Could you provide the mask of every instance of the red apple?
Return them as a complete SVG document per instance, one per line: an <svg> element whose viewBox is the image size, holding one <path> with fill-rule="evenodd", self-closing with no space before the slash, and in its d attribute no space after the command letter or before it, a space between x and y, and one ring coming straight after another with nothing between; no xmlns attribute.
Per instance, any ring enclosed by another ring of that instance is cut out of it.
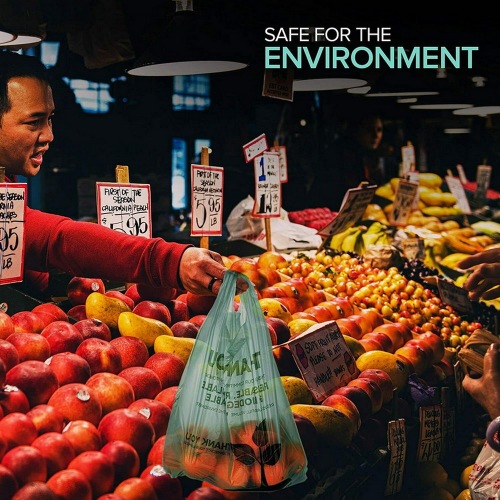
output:
<svg viewBox="0 0 500 500"><path fill-rule="evenodd" d="M61 307L54 303L49 302L43 303L36 306L31 311L38 314L43 317L42 313L49 315L55 318L54 320L65 321L69 321L68 315Z"/></svg>
<svg viewBox="0 0 500 500"><path fill-rule="evenodd" d="M199 328L202 326L207 316L206 314L197 314L191 317L190 317L188 321L192 323L198 327Z"/></svg>
<svg viewBox="0 0 500 500"><path fill-rule="evenodd" d="M182 484L179 478L173 478L168 474L165 471L161 465L149 465L140 473L140 478L145 479L150 482L153 486L159 499L178 500L183 500L184 498Z"/></svg>
<svg viewBox="0 0 500 500"><path fill-rule="evenodd" d="M372 415L372 402L370 397L367 392L359 387L346 385L336 389L333 394L339 394L346 397L352 401L356 406L360 415L361 421L362 422Z"/></svg>
<svg viewBox="0 0 500 500"><path fill-rule="evenodd" d="M124 480L115 487L113 494L117 496L117 498L132 499L139 498L145 500L157 500L158 497L152 484L145 479L138 477L131 477Z"/></svg>
<svg viewBox="0 0 500 500"><path fill-rule="evenodd" d="M180 321L186 321L189 319L190 315L189 309L186 302L178 299L171 300L166 303L171 315L171 323L172 325Z"/></svg>
<svg viewBox="0 0 500 500"><path fill-rule="evenodd" d="M76 455L73 447L69 440L61 432L48 432L36 438L30 445L39 450L45 459L47 467L47 477L51 476L55 473L66 468Z"/></svg>
<svg viewBox="0 0 500 500"><path fill-rule="evenodd" d="M178 294L175 298L175 300L181 301L187 305L187 292L185 292Z"/></svg>
<svg viewBox="0 0 500 500"><path fill-rule="evenodd" d="M273 347L273 355L278 368L279 373L283 376L290 375L294 376L296 375L300 375L300 371L296 364L292 354L288 348L284 347Z"/></svg>
<svg viewBox="0 0 500 500"><path fill-rule="evenodd" d="M86 382L86 386L92 390L101 404L102 412L103 416L119 408L127 408L134 400L134 389L128 380L116 374L108 372L99 372L91 376Z"/></svg>
<svg viewBox="0 0 500 500"><path fill-rule="evenodd" d="M129 382L133 389L135 399L148 398L153 399L162 389L161 381L157 374L152 369L144 367L130 367L121 371L118 375Z"/></svg>
<svg viewBox="0 0 500 500"><path fill-rule="evenodd" d="M11 315L11 319L14 324L14 331L17 332L40 333L45 325L44 321L40 316L33 312L29 311L20 311Z"/></svg>
<svg viewBox="0 0 500 500"><path fill-rule="evenodd" d="M138 476L140 471L140 459L138 454L134 447L131 444L124 441L116 440L107 443L102 447L100 451L109 457L114 466L115 474L115 485L128 478Z"/></svg>
<svg viewBox="0 0 500 500"><path fill-rule="evenodd" d="M352 380L346 385L359 387L367 393L371 400L372 404L372 414L373 414L380 410L383 404L383 397L382 392L380 388L373 380L366 378L362 378L358 377L358 378Z"/></svg>
<svg viewBox="0 0 500 500"><path fill-rule="evenodd" d="M215 301L216 296L212 295L198 295L188 291L187 293L186 302L191 316L202 315L207 315Z"/></svg>
<svg viewBox="0 0 500 500"><path fill-rule="evenodd" d="M114 477L115 473L113 464L109 456L99 451L85 451L76 456L68 465L67 469L73 469L78 470L83 473L91 485L93 498L97 498L102 495L111 492L114 484Z"/></svg>
<svg viewBox="0 0 500 500"><path fill-rule="evenodd" d="M158 400L164 403L172 409L178 387L177 385L173 386L170 386L164 389L158 393L154 399Z"/></svg>
<svg viewBox="0 0 500 500"><path fill-rule="evenodd" d="M120 336L111 340L110 343L119 353L121 358L122 370L134 366L144 366L149 357L149 353L148 348L144 342L144 341L136 337L128 336Z"/></svg>
<svg viewBox="0 0 500 500"><path fill-rule="evenodd" d="M7 443L7 449L9 450L17 446L24 445L30 445L38 435L37 430L31 418L25 414L18 412L14 412L6 415L0 420L0 433L5 439Z"/></svg>
<svg viewBox="0 0 500 500"><path fill-rule="evenodd" d="M197 334L199 330L199 326L191 321L180 321L171 325L171 330L173 335L177 337L181 337L196 338Z"/></svg>
<svg viewBox="0 0 500 500"><path fill-rule="evenodd" d="M0 490L4 498L8 499L12 498L14 494L19 488L16 478L12 471L3 465L0 464Z"/></svg>
<svg viewBox="0 0 500 500"><path fill-rule="evenodd" d="M111 441L118 440L126 441L134 447L138 453L141 460L146 458L155 440L155 433L153 424L139 412L128 408L119 408L103 416L99 424L98 428L104 444Z"/></svg>
<svg viewBox="0 0 500 500"><path fill-rule="evenodd" d="M277 340L277 336L276 332L273 327L270 323L266 322L270 337L271 345L276 345L278 344Z"/></svg>
<svg viewBox="0 0 500 500"><path fill-rule="evenodd" d="M135 285L137 296L138 294L139 300L135 300L136 306L140 301L149 300L160 302L165 304L169 301L173 299L177 296L177 291L175 288L167 287L153 287L149 285L141 283L137 283L139 284L132 285L132 289Z"/></svg>
<svg viewBox="0 0 500 500"><path fill-rule="evenodd" d="M47 478L47 467L45 459L39 450L29 445L18 445L8 451L2 459L1 464L9 469L14 475L19 486L22 486L30 482L35 481L45 482Z"/></svg>
<svg viewBox="0 0 500 500"><path fill-rule="evenodd" d="M135 306L135 302L131 297L126 295L125 293L118 290L109 290L104 293L104 295L122 300L124 302L125 302L130 309L132 311Z"/></svg>
<svg viewBox="0 0 500 500"><path fill-rule="evenodd" d="M87 318L77 321L74 326L82 335L83 339L92 338L98 338L107 341L112 341L112 335L109 327L107 324L96 318Z"/></svg>
<svg viewBox="0 0 500 500"><path fill-rule="evenodd" d="M14 345L10 342L4 339L0 339L0 359L5 363L6 373L15 365L19 363L19 355L17 350Z"/></svg>
<svg viewBox="0 0 500 500"><path fill-rule="evenodd" d="M81 471L74 469L64 469L56 473L47 480L46 484L57 496L58 500L92 500L92 489L90 483L85 475Z"/></svg>
<svg viewBox="0 0 500 500"><path fill-rule="evenodd" d="M30 408L30 404L28 399L24 392L17 387L6 384L0 391L0 407L2 410L3 416L14 412L27 413Z"/></svg>
<svg viewBox="0 0 500 500"><path fill-rule="evenodd" d="M165 352L156 352L149 357L144 366L150 369L156 373L161 381L162 389L164 389L170 386L174 386L179 385L180 380L185 367L185 363L181 358L174 354Z"/></svg>
<svg viewBox="0 0 500 500"><path fill-rule="evenodd" d="M380 369L365 369L360 373L358 377L363 378L368 378L373 380L380 388L382 392L383 403L387 403L393 399L394 391L395 387L394 386L391 378L388 373Z"/></svg>
<svg viewBox="0 0 500 500"><path fill-rule="evenodd" d="M33 407L26 415L31 418L37 430L39 436L48 432L61 432L65 425L64 416L58 409L50 405L44 404L40 404Z"/></svg>
<svg viewBox="0 0 500 500"><path fill-rule="evenodd" d="M265 284L261 289L275 285L277 283L281 282L281 277L278 271L274 269L270 268L259 268L259 273L264 277L265 283Z"/></svg>
<svg viewBox="0 0 500 500"><path fill-rule="evenodd" d="M77 348L84 339L83 335L81 333L74 325L66 321L57 320L50 323L42 330L41 335L48 340L50 347L50 353L53 355L62 352L75 352Z"/></svg>
<svg viewBox="0 0 500 500"><path fill-rule="evenodd" d="M90 371L90 367L88 363L84 358L77 354L72 352L60 352L48 358L45 362L52 370L55 374L60 386L71 383L85 383L91 375Z"/></svg>
<svg viewBox="0 0 500 500"><path fill-rule="evenodd" d="M47 339L38 333L18 332L10 335L7 339L17 350L19 358L19 362L31 360L45 361L50 355L50 345Z"/></svg>
<svg viewBox="0 0 500 500"><path fill-rule="evenodd" d="M5 339L11 334L15 332L15 325L11 317L4 311L0 311L0 339Z"/></svg>
<svg viewBox="0 0 500 500"><path fill-rule="evenodd" d="M151 422L155 431L155 438L165 435L171 412L171 408L161 401L148 398L142 398L135 401L129 405L129 409L131 409L139 412Z"/></svg>
<svg viewBox="0 0 500 500"><path fill-rule="evenodd" d="M0 358L0 388L4 386L5 382L6 375L7 371L6 363Z"/></svg>
<svg viewBox="0 0 500 500"><path fill-rule="evenodd" d="M146 462L147 465L162 465L163 461L163 456L165 444L166 435L164 434L157 438L148 454Z"/></svg>
<svg viewBox="0 0 500 500"><path fill-rule="evenodd" d="M138 315L143 317L155 319L160 321L164 323L168 326L172 324L170 312L168 308L164 303L148 300L143 300L134 307L132 312Z"/></svg>
<svg viewBox="0 0 500 500"><path fill-rule="evenodd" d="M109 342L98 338L91 337L86 339L80 344L75 352L86 360L89 364L91 370L91 374L102 372L107 372L116 374L120 372L122 368L120 352Z"/></svg>
<svg viewBox="0 0 500 500"><path fill-rule="evenodd" d="M38 500L56 500L55 494L44 482L40 481L30 481L17 490L16 494L11 498L14 500L31 500L35 498Z"/></svg>
<svg viewBox="0 0 500 500"><path fill-rule="evenodd" d="M72 320L79 321L87 318L86 312L86 308L84 304L80 304L72 307L68 310L68 317L72 319Z"/></svg>
<svg viewBox="0 0 500 500"><path fill-rule="evenodd" d="M98 397L91 388L84 384L78 383L71 383L60 387L53 393L48 402L48 404L56 407L64 416L67 421L80 420L86 420L92 424L97 425L101 419L102 409L100 401Z"/></svg>
<svg viewBox="0 0 500 500"><path fill-rule="evenodd" d="M102 439L97 427L87 420L71 420L63 430L62 434L72 445L75 451L77 456L85 451L96 451L102 449Z"/></svg>
<svg viewBox="0 0 500 500"><path fill-rule="evenodd" d="M201 486L196 488L189 493L185 498L185 500L225 500L226 497L218 490L212 487L206 486Z"/></svg>
<svg viewBox="0 0 500 500"><path fill-rule="evenodd" d="M41 361L35 360L22 361L22 362L10 369L6 376L6 383L17 387L24 392L30 403L30 407L46 403L59 386L56 375L48 365Z"/></svg>
<svg viewBox="0 0 500 500"><path fill-rule="evenodd" d="M84 305L88 296L89 295L94 292L105 293L105 284L100 278L72 277L68 284L66 291L69 302L73 305Z"/></svg>
<svg viewBox="0 0 500 500"><path fill-rule="evenodd" d="M287 323L283 319L274 317L265 317L266 323L270 324L273 328L277 336L277 345L287 342L290 338L290 330Z"/></svg>

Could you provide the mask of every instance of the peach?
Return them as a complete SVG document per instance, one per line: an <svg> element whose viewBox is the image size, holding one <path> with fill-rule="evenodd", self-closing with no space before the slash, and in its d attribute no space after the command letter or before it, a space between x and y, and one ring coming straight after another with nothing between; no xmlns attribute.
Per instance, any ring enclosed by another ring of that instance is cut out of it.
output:
<svg viewBox="0 0 500 500"><path fill-rule="evenodd" d="M330 321L334 318L333 317L330 311L327 307L319 305L315 305L304 310L305 313L311 314L314 318L314 320L320 323Z"/></svg>
<svg viewBox="0 0 500 500"><path fill-rule="evenodd" d="M31 418L25 414L18 412L14 412L6 415L0 420L0 433L4 438L7 444L7 451L17 446L24 445L30 445L38 435L37 430Z"/></svg>
<svg viewBox="0 0 500 500"><path fill-rule="evenodd" d="M40 481L30 481L17 490L12 500L30 500L34 498L38 500L55 500L55 496L53 492L44 482Z"/></svg>
<svg viewBox="0 0 500 500"><path fill-rule="evenodd" d="M87 420L71 420L63 430L62 434L72 445L75 451L75 454L78 455L85 451L93 451L100 450L102 446L102 439L97 427Z"/></svg>
<svg viewBox="0 0 500 500"><path fill-rule="evenodd" d="M60 432L48 432L36 438L31 444L31 446L39 450L44 458L47 466L47 477L51 476L55 473L66 468L76 455L73 447L69 440Z"/></svg>
<svg viewBox="0 0 500 500"><path fill-rule="evenodd" d="M93 498L96 498L106 493L111 492L114 484L114 467L110 457L100 451L85 451L76 456L68 465L67 468L78 470L84 474L91 486Z"/></svg>
<svg viewBox="0 0 500 500"><path fill-rule="evenodd" d="M444 357L445 351L444 343L440 336L431 332L426 332L414 337L417 339L421 339L431 347L433 352L432 361L433 364L439 363Z"/></svg>
<svg viewBox="0 0 500 500"><path fill-rule="evenodd" d="M206 314L197 314L195 315L190 317L188 321L194 324L200 328L203 324L207 316Z"/></svg>
<svg viewBox="0 0 500 500"><path fill-rule="evenodd" d="M359 342L366 352L373 351L384 351L383 347L378 340L376 340L373 338L366 338L364 337L359 340Z"/></svg>
<svg viewBox="0 0 500 500"><path fill-rule="evenodd" d="M368 321L370 325L369 331L373 331L377 327L384 324L384 317L374 308L369 308L365 309L359 309L358 315L365 317Z"/></svg>
<svg viewBox="0 0 500 500"><path fill-rule="evenodd" d="M142 460L146 458L155 440L155 433L153 424L139 412L128 408L119 408L103 416L98 426L104 445L109 441L120 440L127 442L134 447Z"/></svg>
<svg viewBox="0 0 500 500"><path fill-rule="evenodd" d="M155 438L165 435L170 417L171 413L171 408L161 401L148 398L141 398L131 403L128 408L139 412L152 423L155 431Z"/></svg>
<svg viewBox="0 0 500 500"><path fill-rule="evenodd" d="M402 332L395 323L385 323L374 328L373 333L382 333L389 337L391 341L393 350L390 352L394 352L397 349L403 346L405 342L405 338Z"/></svg>
<svg viewBox="0 0 500 500"><path fill-rule="evenodd" d="M18 352L19 362L31 360L45 361L50 355L50 345L47 339L38 333L22 332L17 332L10 335L6 340L12 344Z"/></svg>
<svg viewBox="0 0 500 500"><path fill-rule="evenodd" d="M68 317L72 319L72 320L79 321L83 319L87 319L85 304L82 304L71 307L68 311Z"/></svg>
<svg viewBox="0 0 500 500"><path fill-rule="evenodd" d="M287 296L285 290L280 287L273 285L269 286L267 286L260 290L261 296L263 298L270 298L285 297Z"/></svg>
<svg viewBox="0 0 500 500"><path fill-rule="evenodd" d="M225 500L226 498L222 492L215 488L210 486L201 486L196 488L190 492L186 499L187 500Z"/></svg>
<svg viewBox="0 0 500 500"><path fill-rule="evenodd" d="M140 367L130 367L123 370L117 375L127 380L133 388L135 399L148 398L154 399L157 394L162 390L162 383L158 375L152 369L144 367Z"/></svg>
<svg viewBox="0 0 500 500"><path fill-rule="evenodd" d="M257 261L257 267L261 268L270 268L276 270L282 269L284 267L288 264L288 262L284 255L276 251L268 250L258 256Z"/></svg>
<svg viewBox="0 0 500 500"><path fill-rule="evenodd" d="M300 375L300 371L294 359L292 354L288 348L284 347L273 347L273 356L278 368L280 375Z"/></svg>
<svg viewBox="0 0 500 500"><path fill-rule="evenodd" d="M247 257L243 257L233 262L230 269L234 271L239 272L247 276L250 280L255 286L259 290L267 286L266 279L260 272L256 261L251 258Z"/></svg>
<svg viewBox="0 0 500 500"><path fill-rule="evenodd" d="M121 300L127 304L131 311L135 306L135 301L129 296L125 294L125 293L118 290L108 290L103 294L109 297L117 298Z"/></svg>
<svg viewBox="0 0 500 500"><path fill-rule="evenodd" d="M85 420L96 425L99 423L102 413L102 409L100 401L97 395L91 388L84 384L78 383L71 383L60 387L54 392L48 401L48 404L56 407L64 416L66 421L81 420Z"/></svg>
<svg viewBox="0 0 500 500"><path fill-rule="evenodd" d="M172 409L178 387L177 385L173 386L170 386L164 389L158 393L154 399L158 400L164 403Z"/></svg>
<svg viewBox="0 0 500 500"><path fill-rule="evenodd" d="M380 332L370 332L363 335L362 340L369 340L371 339L378 343L381 347L380 351L381 350L392 353L394 352L392 341L390 337L384 333Z"/></svg>
<svg viewBox="0 0 500 500"><path fill-rule="evenodd" d="M120 372L122 368L120 352L109 342L98 338L87 338L80 344L75 352L86 360L89 364L91 370L91 374L102 372L107 372L116 374Z"/></svg>
<svg viewBox="0 0 500 500"><path fill-rule="evenodd" d="M6 373L15 365L19 363L19 355L17 350L11 342L4 339L0 339L0 358L5 364Z"/></svg>
<svg viewBox="0 0 500 500"><path fill-rule="evenodd" d="M270 338L271 345L277 345L277 336L276 332L271 324L266 321L267 326Z"/></svg>
<svg viewBox="0 0 500 500"><path fill-rule="evenodd" d="M145 500L157 500L158 497L152 484L145 479L138 477L131 477L126 479L117 485L114 491L114 493L124 500L134 500L138 499Z"/></svg>
<svg viewBox="0 0 500 500"><path fill-rule="evenodd" d="M296 298L291 297L287 296L288 297L279 297L275 299L273 300L275 300L282 304L289 312L291 314L301 311L303 311L303 308L299 300Z"/></svg>
<svg viewBox="0 0 500 500"><path fill-rule="evenodd" d="M158 376L161 382L162 390L170 386L178 386L185 367L184 361L178 356L174 354L166 352L156 352L149 357L144 366L154 371Z"/></svg>
<svg viewBox="0 0 500 500"><path fill-rule="evenodd" d="M13 497L15 492L17 491L19 487L15 476L12 471L3 465L0 464L0 490L5 499L9 499Z"/></svg>
<svg viewBox="0 0 500 500"><path fill-rule="evenodd" d="M370 397L367 392L360 387L347 385L336 389L333 394L338 394L343 396L347 398L353 402L356 406L360 415L361 422L372 415L372 402Z"/></svg>
<svg viewBox="0 0 500 500"><path fill-rule="evenodd" d="M266 287L272 286L277 283L281 282L281 277L279 273L274 269L268 268L259 268L259 272L264 278L265 284L263 288L260 289L264 289Z"/></svg>
<svg viewBox="0 0 500 500"><path fill-rule="evenodd" d="M141 473L139 477L151 483L159 499L180 500L184 499L182 483L179 478L173 478L168 474L165 471L161 465L149 465Z"/></svg>
<svg viewBox="0 0 500 500"><path fill-rule="evenodd" d="M30 404L28 399L26 395L18 387L9 385L5 385L0 391L0 406L3 416L14 412L27 413L30 408Z"/></svg>
<svg viewBox="0 0 500 500"><path fill-rule="evenodd" d="M69 321L68 315L61 307L54 303L48 302L47 303L43 303L36 306L31 311L43 317L43 315L49 315L55 318L54 320Z"/></svg>
<svg viewBox="0 0 500 500"><path fill-rule="evenodd" d="M149 351L144 341L136 337L128 336L120 336L111 340L110 343L119 353L121 358L122 370L134 366L144 366L149 357Z"/></svg>
<svg viewBox="0 0 500 500"><path fill-rule="evenodd" d="M351 317L343 318L342 317L335 320L338 326L340 331L343 335L347 335L357 340L361 340L362 336L362 331L360 326L354 321L349 318Z"/></svg>
<svg viewBox="0 0 500 500"><path fill-rule="evenodd" d="M139 299L135 301L137 305L140 301L149 300L165 303L173 299L177 296L177 291L175 288L167 287L153 287L149 285L141 283L139 283L131 286L132 290L135 286L136 290L136 293ZM130 288L126 291L129 292Z"/></svg>
<svg viewBox="0 0 500 500"><path fill-rule="evenodd" d="M57 472L47 480L46 484L57 496L58 499L63 500L92 500L92 489L90 483L85 475L81 471L74 469L65 469Z"/></svg>
<svg viewBox="0 0 500 500"><path fill-rule="evenodd" d="M30 482L35 481L45 482L47 478L47 467L45 459L39 450L29 445L18 445L9 450L2 459L1 464L9 469L14 475L19 486L22 486Z"/></svg>
<svg viewBox="0 0 500 500"><path fill-rule="evenodd" d="M157 438L147 456L146 465L162 465L166 436L165 434L164 434Z"/></svg>
<svg viewBox="0 0 500 500"><path fill-rule="evenodd" d="M101 405L103 416L119 408L127 408L134 400L134 389L128 380L116 374L108 372L99 372L91 376L86 382L86 386L93 391Z"/></svg>
<svg viewBox="0 0 500 500"><path fill-rule="evenodd" d="M20 311L11 315L11 319L14 324L14 331L17 332L40 333L45 325L44 320L40 316L35 313L31 311Z"/></svg>
<svg viewBox="0 0 500 500"><path fill-rule="evenodd" d="M271 316L265 318L266 322L267 323L272 326L276 334L277 338L276 345L281 344L288 341L291 335L288 325L283 319L275 317L269 317Z"/></svg>
<svg viewBox="0 0 500 500"><path fill-rule="evenodd" d="M380 410L383 404L383 398L382 391L378 385L372 380L367 378L362 378L358 377L358 378L352 380L346 385L351 386L355 386L360 388L366 392L370 398L372 403L372 414L373 414Z"/></svg>
<svg viewBox="0 0 500 500"><path fill-rule="evenodd" d="M50 354L53 355L62 352L75 352L77 348L84 339L83 335L81 333L74 325L66 321L57 320L48 324L42 331L40 335L46 338L50 346Z"/></svg>
<svg viewBox="0 0 500 500"><path fill-rule="evenodd" d="M5 311L0 311L0 339L5 339L11 334L15 332L15 326L14 322L11 317Z"/></svg>
<svg viewBox="0 0 500 500"><path fill-rule="evenodd" d="M166 304L170 312L171 316L171 323L172 325L180 321L187 321L191 315L188 307L186 302L183 301L178 298L168 301Z"/></svg>
<svg viewBox="0 0 500 500"><path fill-rule="evenodd" d="M60 386L71 383L85 383L91 375L89 363L84 358L77 354L72 352L60 352L48 358L45 362L52 370L55 374Z"/></svg>
<svg viewBox="0 0 500 500"><path fill-rule="evenodd" d="M173 335L177 337L181 337L196 338L197 334L199 330L199 326L191 321L180 321L171 325L171 330Z"/></svg>
<svg viewBox="0 0 500 500"><path fill-rule="evenodd" d="M117 440L106 443L100 451L109 457L114 466L115 474L115 485L128 478L138 476L140 471L140 458L135 448L131 444L124 441Z"/></svg>
<svg viewBox="0 0 500 500"><path fill-rule="evenodd" d="M112 341L112 335L110 329L108 325L102 321L96 318L85 318L76 322L74 326L82 335L83 339L92 338L98 338L107 341Z"/></svg>
<svg viewBox="0 0 500 500"><path fill-rule="evenodd" d="M410 340L402 347L395 351L396 356L405 360L409 363L413 370L417 375L421 375L430 367L433 353L431 348L431 354L421 346L416 344L409 344Z"/></svg>
<svg viewBox="0 0 500 500"><path fill-rule="evenodd" d="M64 417L60 411L53 406L45 404L40 404L35 406L25 414L33 421L39 436L48 432L61 432L65 424Z"/></svg>
<svg viewBox="0 0 500 500"><path fill-rule="evenodd" d="M323 400L321 404L329 407L334 408L343 413L351 420L354 428L357 433L361 425L361 419L360 414L357 407L354 402L345 396L337 392L338 393L334 393L329 395L326 399Z"/></svg>
<svg viewBox="0 0 500 500"><path fill-rule="evenodd" d="M56 375L48 365L41 361L35 360L29 360L21 362L9 370L6 376L6 383L18 387L27 397L31 407L41 404L46 403L53 394L59 387L58 381Z"/></svg>
<svg viewBox="0 0 500 500"><path fill-rule="evenodd" d="M163 303L150 300L143 300L136 305L132 310L135 314L148 318L156 319L164 323L168 326L172 324L170 311L167 306Z"/></svg>
<svg viewBox="0 0 500 500"><path fill-rule="evenodd" d="M395 388L391 378L388 373L380 369L365 369L359 374L358 378L368 378L374 381L380 388L382 392L383 403L387 403L393 399L394 391Z"/></svg>
<svg viewBox="0 0 500 500"><path fill-rule="evenodd" d="M72 277L68 283L66 291L69 302L73 305L84 305L88 296L89 295L94 292L99 292L103 294L105 293L105 284L101 279L97 278L76 277Z"/></svg>

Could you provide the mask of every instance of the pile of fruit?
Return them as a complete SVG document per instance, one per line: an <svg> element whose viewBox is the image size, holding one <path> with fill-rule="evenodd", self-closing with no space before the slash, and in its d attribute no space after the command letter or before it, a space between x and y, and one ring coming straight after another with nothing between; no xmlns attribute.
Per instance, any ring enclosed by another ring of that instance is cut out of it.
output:
<svg viewBox="0 0 500 500"><path fill-rule="evenodd" d="M326 226L338 214L326 207L321 207L319 208L309 208L301 210L288 212L288 217L291 222L320 230Z"/></svg>

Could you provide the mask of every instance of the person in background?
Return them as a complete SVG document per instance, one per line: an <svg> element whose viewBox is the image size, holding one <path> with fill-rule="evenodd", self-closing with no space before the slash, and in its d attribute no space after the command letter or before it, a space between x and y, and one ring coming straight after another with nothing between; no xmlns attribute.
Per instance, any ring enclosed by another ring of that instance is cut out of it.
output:
<svg viewBox="0 0 500 500"><path fill-rule="evenodd" d="M466 258L458 264L461 269L474 269L463 286L469 293L471 300L477 300L481 299L489 300L500 297L500 248L492 248ZM473 399L486 410L492 419L500 416L500 344L492 343L484 356L483 375L479 378L474 378L468 375L465 376L462 385L465 391L470 394Z"/></svg>
<svg viewBox="0 0 500 500"><path fill-rule="evenodd" d="M378 114L366 114L362 115L354 114L350 119L343 134L335 139L331 147L326 149L323 170L316 175L309 196L316 201L319 206L327 206L333 210L339 210L344 196L348 189L358 187L362 181L377 185L385 183L392 177L397 176L397 166L391 150L383 143L384 125L382 120Z"/></svg>
<svg viewBox="0 0 500 500"><path fill-rule="evenodd" d="M49 284L48 270L57 269L75 276L100 278L123 282L140 283L157 288L171 288L190 291L201 295L218 294L226 268L221 256L215 252L189 245L167 242L160 238L148 238L127 235L90 222L75 221L67 217L47 213L27 207L25 222L25 242L24 281L43 294L48 292ZM0 165L5 168L7 182L15 182L18 175L29 177L37 175L42 167L44 156L53 141L52 122L55 110L49 74L45 67L37 58L0 50Z"/></svg>

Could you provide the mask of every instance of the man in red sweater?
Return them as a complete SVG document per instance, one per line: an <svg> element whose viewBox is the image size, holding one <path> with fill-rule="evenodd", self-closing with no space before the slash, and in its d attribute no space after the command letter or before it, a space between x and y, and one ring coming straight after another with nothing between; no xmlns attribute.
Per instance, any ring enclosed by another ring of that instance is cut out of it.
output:
<svg viewBox="0 0 500 500"><path fill-rule="evenodd" d="M48 290L48 270L57 269L75 276L94 277L123 282L140 283L159 288L172 288L190 291L199 295L217 294L226 268L219 253L189 245L167 242L160 238L148 238L125 235L94 223L75 221L69 218L27 208L25 224L25 280L42 292ZM0 166L5 167L7 182L16 180L17 175L28 177L37 175L43 163L43 157L54 138L52 131L52 118L55 108L48 73L45 67L38 59L0 50Z"/></svg>

